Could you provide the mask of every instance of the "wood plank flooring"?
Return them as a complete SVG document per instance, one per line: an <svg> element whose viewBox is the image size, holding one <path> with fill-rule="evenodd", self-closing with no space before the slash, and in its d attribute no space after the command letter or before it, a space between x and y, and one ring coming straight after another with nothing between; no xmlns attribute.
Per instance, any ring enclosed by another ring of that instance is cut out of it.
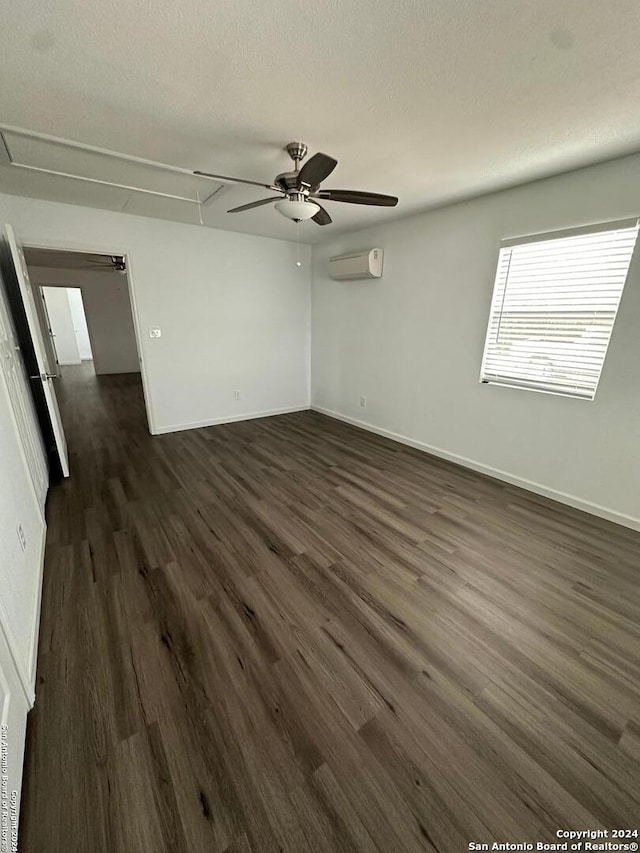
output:
<svg viewBox="0 0 640 853"><path fill-rule="evenodd" d="M147 434L140 384L135 376L93 378L87 368L67 368L60 384L73 476L51 492L36 706L30 717L21 834L22 853L262 853L465 851L471 841L554 841L557 830L637 827L640 811L640 535L309 412L153 437Z"/></svg>

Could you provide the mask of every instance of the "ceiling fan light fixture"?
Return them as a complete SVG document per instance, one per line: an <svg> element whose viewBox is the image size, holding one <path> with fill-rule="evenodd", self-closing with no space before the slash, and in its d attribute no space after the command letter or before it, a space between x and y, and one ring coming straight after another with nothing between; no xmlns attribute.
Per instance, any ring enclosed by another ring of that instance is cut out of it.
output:
<svg viewBox="0 0 640 853"><path fill-rule="evenodd" d="M302 221L311 219L320 210L320 206L310 201L305 201L284 199L275 204L275 208L284 216L295 221Z"/></svg>

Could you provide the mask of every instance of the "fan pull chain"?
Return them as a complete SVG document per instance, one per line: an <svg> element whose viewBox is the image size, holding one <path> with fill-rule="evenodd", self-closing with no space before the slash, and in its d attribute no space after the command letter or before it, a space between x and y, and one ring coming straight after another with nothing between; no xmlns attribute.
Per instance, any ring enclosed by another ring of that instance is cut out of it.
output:
<svg viewBox="0 0 640 853"><path fill-rule="evenodd" d="M299 242L300 228L300 223L296 221L296 265L299 269L302 265L300 258L300 246Z"/></svg>

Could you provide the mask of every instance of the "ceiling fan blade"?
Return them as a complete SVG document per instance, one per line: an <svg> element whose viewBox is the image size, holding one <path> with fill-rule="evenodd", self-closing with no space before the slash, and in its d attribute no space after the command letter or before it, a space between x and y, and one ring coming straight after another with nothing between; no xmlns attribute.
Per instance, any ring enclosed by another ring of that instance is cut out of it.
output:
<svg viewBox="0 0 640 853"><path fill-rule="evenodd" d="M298 185L305 184L309 187L316 187L330 175L337 165L337 160L323 153L317 153L304 163L298 175Z"/></svg>
<svg viewBox="0 0 640 853"><path fill-rule="evenodd" d="M244 184L256 186L269 189L278 189L271 185L249 180L242 179L226 176L218 175L197 170L193 172L194 175L232 183Z"/></svg>
<svg viewBox="0 0 640 853"><path fill-rule="evenodd" d="M285 196L275 196L277 197L272 197L245 204L231 209L226 212L230 213L235 213L244 211L277 201L281 200Z"/></svg>
<svg viewBox="0 0 640 853"><path fill-rule="evenodd" d="M332 223L332 219L329 214L322 206L318 205L319 211L312 217L313 221L322 226Z"/></svg>
<svg viewBox="0 0 640 853"><path fill-rule="evenodd" d="M366 205L383 206L395 207L398 203L398 198L394 196L359 191L343 190L331 190L321 190L313 196L326 200Z"/></svg>

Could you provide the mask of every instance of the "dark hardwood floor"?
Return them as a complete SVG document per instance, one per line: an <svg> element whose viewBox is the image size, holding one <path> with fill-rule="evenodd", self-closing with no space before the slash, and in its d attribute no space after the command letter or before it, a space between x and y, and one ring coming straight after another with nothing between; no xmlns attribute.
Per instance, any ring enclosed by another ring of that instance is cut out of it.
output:
<svg viewBox="0 0 640 853"><path fill-rule="evenodd" d="M637 827L640 811L640 535L310 412L153 437L147 434L140 384L135 376L93 378L85 368L68 368L59 389L71 454L72 477L50 493L36 707L30 716L21 834L22 853L245 853L263 851L464 852L471 841L557 841L556 830Z"/></svg>

